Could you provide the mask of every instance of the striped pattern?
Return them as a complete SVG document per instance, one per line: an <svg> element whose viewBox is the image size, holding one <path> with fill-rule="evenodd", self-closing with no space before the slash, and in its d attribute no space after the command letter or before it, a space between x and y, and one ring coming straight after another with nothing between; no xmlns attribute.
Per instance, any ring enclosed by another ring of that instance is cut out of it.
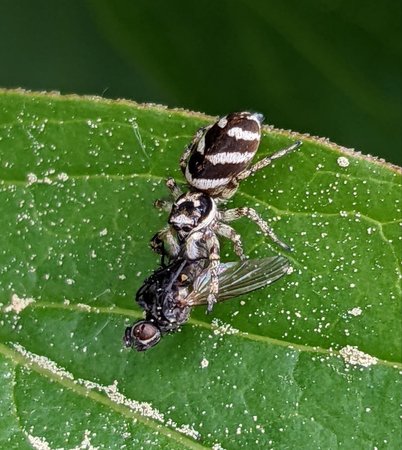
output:
<svg viewBox="0 0 402 450"><path fill-rule="evenodd" d="M252 159L253 155L252 153L248 152L243 153L239 152L223 152L215 154L205 156L207 160L214 165L219 164L236 164L241 163L248 162Z"/></svg>
<svg viewBox="0 0 402 450"><path fill-rule="evenodd" d="M260 141L263 116L257 113L240 112L230 114L221 118L215 123L204 129L202 133L197 135L193 142L184 172L186 178L189 185L212 196L219 196L231 183L238 174L248 167L258 148Z"/></svg>

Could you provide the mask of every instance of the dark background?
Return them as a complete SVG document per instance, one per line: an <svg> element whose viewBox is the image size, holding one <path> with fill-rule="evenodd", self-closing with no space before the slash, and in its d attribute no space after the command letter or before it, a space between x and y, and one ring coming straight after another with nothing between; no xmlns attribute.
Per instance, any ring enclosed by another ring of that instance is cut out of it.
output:
<svg viewBox="0 0 402 450"><path fill-rule="evenodd" d="M328 137L339 144L382 157L393 163L402 164L401 61L402 31L401 2L397 0L314 0L293 1L253 0L198 0L194 2L173 0L75 0L51 2L47 0L0 0L0 87L21 87L34 90L57 90L63 93L94 94L110 98L122 97L142 102L155 102L215 114L223 114L235 110L250 109L263 112L267 122L278 127Z"/></svg>

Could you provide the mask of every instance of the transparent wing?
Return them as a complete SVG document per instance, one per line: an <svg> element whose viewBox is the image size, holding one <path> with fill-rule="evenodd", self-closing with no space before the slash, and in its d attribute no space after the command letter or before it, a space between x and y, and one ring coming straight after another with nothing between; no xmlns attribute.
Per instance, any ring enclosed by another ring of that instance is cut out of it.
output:
<svg viewBox="0 0 402 450"><path fill-rule="evenodd" d="M285 258L280 256L235 262L222 263L219 267L219 293L217 299L218 302L227 300L237 296L243 295L271 284L286 274L290 267L289 261ZM209 288L211 279L209 270L206 268L194 282L194 288L185 301L190 306L206 304L209 292Z"/></svg>

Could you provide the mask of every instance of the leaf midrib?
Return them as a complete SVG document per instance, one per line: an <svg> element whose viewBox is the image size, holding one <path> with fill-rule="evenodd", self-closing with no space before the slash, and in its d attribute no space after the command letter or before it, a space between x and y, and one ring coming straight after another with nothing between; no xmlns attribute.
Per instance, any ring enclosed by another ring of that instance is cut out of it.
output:
<svg viewBox="0 0 402 450"><path fill-rule="evenodd" d="M71 390L76 394L88 398L109 408L120 414L128 419L135 419L151 429L164 435L165 437L175 441L192 450L204 450L208 448L191 440L175 430L166 426L162 423L144 416L132 410L126 406L114 402L104 395L93 390L86 388L75 380L68 379L45 368L36 362L31 360L15 350L13 350L0 342L0 353L18 365L22 365L33 370L42 376L60 384L62 386Z"/></svg>
<svg viewBox="0 0 402 450"><path fill-rule="evenodd" d="M33 302L28 305L26 309L57 309L77 312L97 314L110 314L138 319L143 317L142 313L139 311L117 307L95 307L88 305L73 304L73 303L68 304L53 302ZM235 337L274 346L287 348L293 350L305 353L315 353L335 357L341 357L339 352L330 348L326 348L318 346L311 346L304 344L295 343L281 339L246 332L238 330L237 333L226 335L229 337ZM379 359L374 355L377 360L377 365L394 368L402 371L402 362ZM217 328L210 323L196 319L190 318L188 322L190 325L200 327L212 331Z"/></svg>

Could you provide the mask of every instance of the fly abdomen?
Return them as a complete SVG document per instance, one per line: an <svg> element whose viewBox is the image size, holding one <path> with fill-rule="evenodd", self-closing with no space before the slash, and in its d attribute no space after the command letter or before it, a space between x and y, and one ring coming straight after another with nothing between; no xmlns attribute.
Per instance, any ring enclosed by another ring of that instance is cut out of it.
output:
<svg viewBox="0 0 402 450"><path fill-rule="evenodd" d="M197 136L190 148L189 156L185 168L184 173L188 183L194 188L215 197L237 186L236 176L248 167L258 148L261 136L261 125L264 117L259 113L240 112L230 114L220 119L210 127L205 128L203 132Z"/></svg>

